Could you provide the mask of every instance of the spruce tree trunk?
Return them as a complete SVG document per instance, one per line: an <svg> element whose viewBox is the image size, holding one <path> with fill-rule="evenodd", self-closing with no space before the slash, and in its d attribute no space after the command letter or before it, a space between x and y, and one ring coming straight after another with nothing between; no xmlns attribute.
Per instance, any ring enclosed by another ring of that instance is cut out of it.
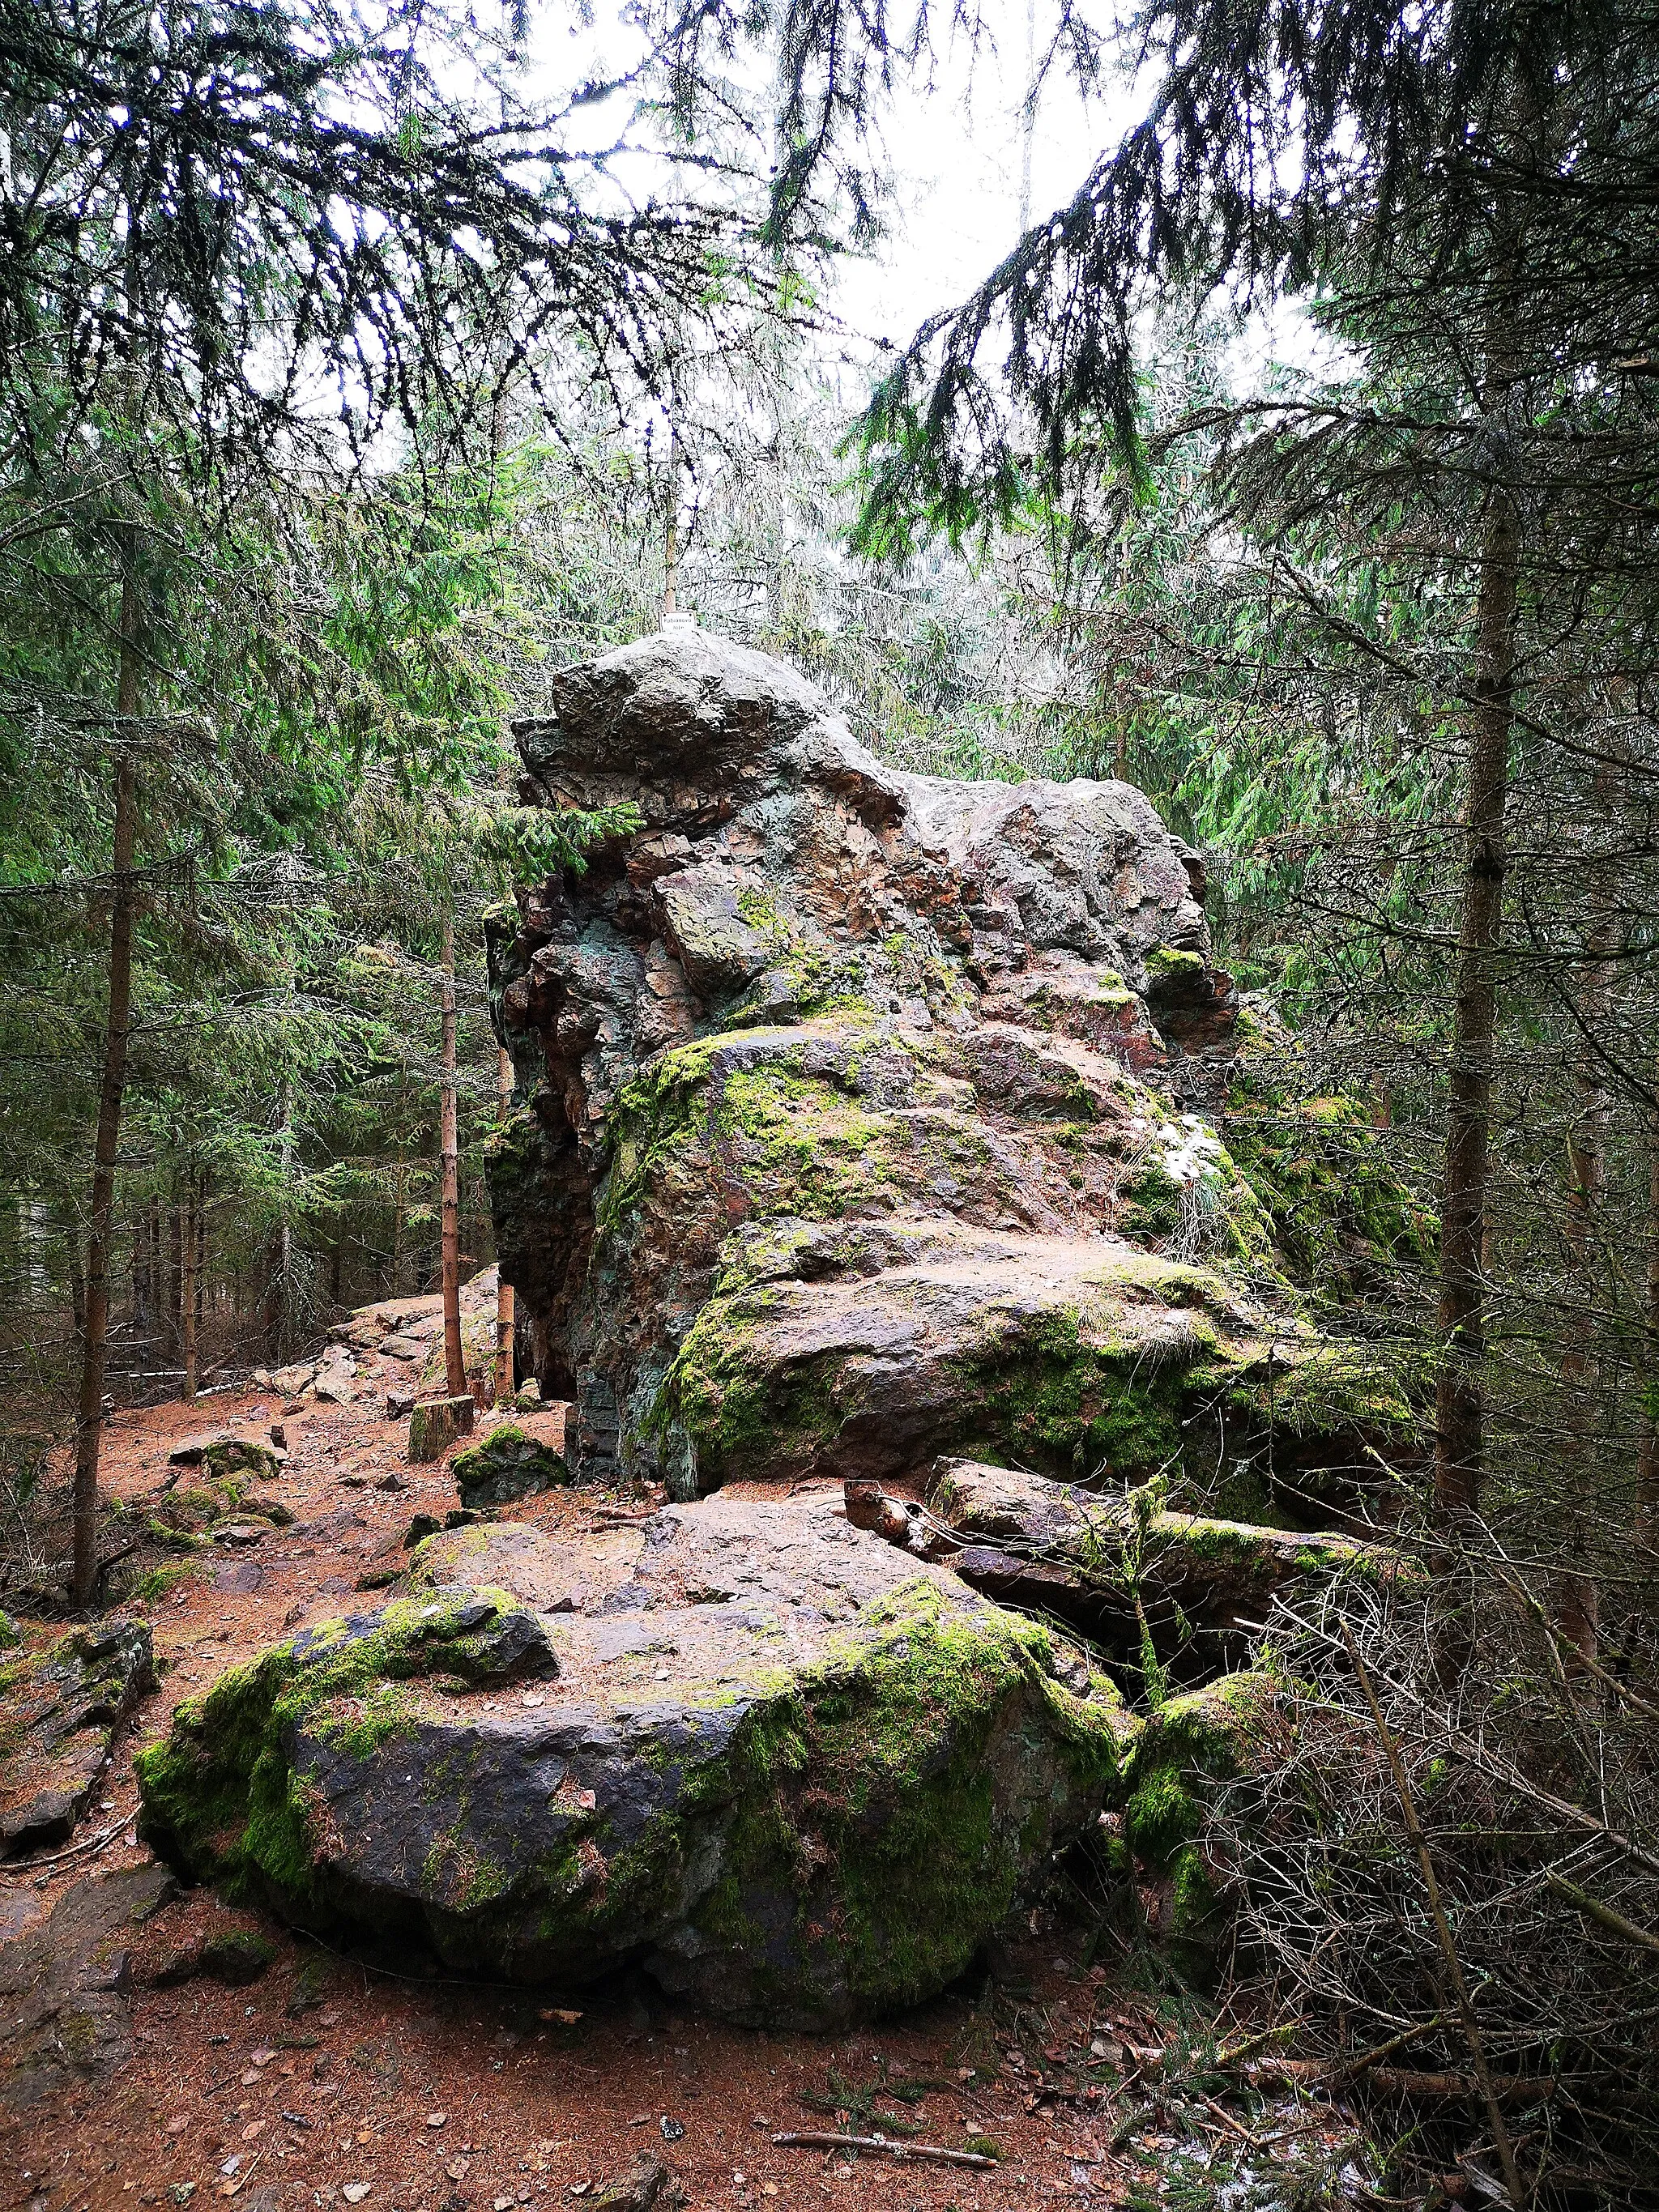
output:
<svg viewBox="0 0 1659 2212"><path fill-rule="evenodd" d="M88 1609L94 1600L97 1571L97 1493L109 1310L109 1276L115 1173L130 1036L133 905L132 868L138 820L135 769L125 751L126 726L139 709L138 597L136 582L129 577L124 586L121 611L121 647L117 703L123 750L115 771L112 908L106 1037L94 1152L85 1289L85 1314L74 1480L71 1601L76 1611Z"/></svg>
<svg viewBox="0 0 1659 2212"><path fill-rule="evenodd" d="M185 1263L185 1231L183 1205L176 1182L168 1210L168 1261L167 1273L167 1341L169 1357L182 1363L183 1337L183 1310Z"/></svg>
<svg viewBox="0 0 1659 2212"><path fill-rule="evenodd" d="M186 1176L181 1235L179 1331L183 1376L181 1395L186 1400L194 1400L198 1385L197 1322L198 1291L197 1273L198 1237L195 1176Z"/></svg>
<svg viewBox="0 0 1659 2212"><path fill-rule="evenodd" d="M1494 489L1485 525L1480 568L1476 660L1463 837L1462 902L1441 1213L1440 1368L1437 1392L1436 1507L1443 1521L1452 1524L1478 1510L1484 1453L1483 1371L1486 1341L1483 1249L1486 1215L1496 1016L1495 956L1501 928L1510 726L1512 720L1519 535L1515 507L1505 489Z"/></svg>
<svg viewBox="0 0 1659 2212"><path fill-rule="evenodd" d="M454 938L453 906L446 890L441 925L441 1273L447 1395L453 1399L465 1394L468 1389L463 1353L459 1302L459 1195L457 1112L457 1030L454 984Z"/></svg>
<svg viewBox="0 0 1659 2212"><path fill-rule="evenodd" d="M495 1396L497 1406L503 1406L513 1395L516 1388L514 1302L513 1287L504 1280L498 1281L496 1371ZM499 1103L501 1121L506 1121L510 1108L514 1079L512 1060L505 1048L500 1048L498 1061Z"/></svg>
<svg viewBox="0 0 1659 2212"><path fill-rule="evenodd" d="M73 1335L77 1346L83 1342L86 1325L84 1273L82 1267L78 1229L72 1218L65 1222L63 1231L65 1262L70 1295Z"/></svg>

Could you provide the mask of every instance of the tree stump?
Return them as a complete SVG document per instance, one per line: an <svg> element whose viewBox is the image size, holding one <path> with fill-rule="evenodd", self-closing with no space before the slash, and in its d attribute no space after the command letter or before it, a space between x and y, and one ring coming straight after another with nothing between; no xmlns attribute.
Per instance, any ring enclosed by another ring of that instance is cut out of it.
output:
<svg viewBox="0 0 1659 2212"><path fill-rule="evenodd" d="M459 1437L471 1432L476 1403L470 1394L421 1403L416 1405L410 1416L409 1457L412 1462L438 1460Z"/></svg>

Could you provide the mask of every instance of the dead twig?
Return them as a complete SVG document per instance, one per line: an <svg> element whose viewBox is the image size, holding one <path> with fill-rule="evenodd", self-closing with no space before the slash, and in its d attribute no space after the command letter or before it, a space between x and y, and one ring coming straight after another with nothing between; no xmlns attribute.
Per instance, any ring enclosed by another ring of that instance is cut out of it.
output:
<svg viewBox="0 0 1659 2212"><path fill-rule="evenodd" d="M853 2149L884 2154L902 2160L917 2160L977 2169L993 2169L999 2161L988 2155L947 2148L891 2141L882 2136L866 2136L823 2131L790 2131L772 2136L773 2147Z"/></svg>
<svg viewBox="0 0 1659 2212"><path fill-rule="evenodd" d="M1488 2067L1474 2013L1441 1897L1430 1850L1418 1816L1404 1762L1372 1686L1354 1637L1345 1621L1340 1629L1392 1772L1407 1833L1417 1855L1429 1906L1474 2071L1486 2109L1506 2187L1516 2212L1522 2212L1524 2201L1512 2148Z"/></svg>
<svg viewBox="0 0 1659 2212"><path fill-rule="evenodd" d="M1553 1871L1546 1875L1546 1886L1571 1902L1580 1912L1632 1944L1659 1954L1659 1937L1604 1904Z"/></svg>

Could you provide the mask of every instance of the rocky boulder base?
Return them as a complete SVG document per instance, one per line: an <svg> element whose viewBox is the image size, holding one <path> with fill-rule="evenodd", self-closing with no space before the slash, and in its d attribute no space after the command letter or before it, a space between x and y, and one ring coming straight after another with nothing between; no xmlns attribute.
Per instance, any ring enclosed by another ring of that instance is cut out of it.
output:
<svg viewBox="0 0 1659 2212"><path fill-rule="evenodd" d="M834 1495L782 1504L716 1500L590 1540L578 1557L529 1528L483 1524L429 1538L415 1553L409 1591L384 1609L283 1642L179 1711L170 1741L141 1755L144 1834L183 1872L271 1902L301 1925L421 1939L449 1968L572 1984L637 1959L666 1987L739 2019L822 2027L922 1999L951 1980L1056 1844L1079 1831L1116 1781L1132 1726L1114 1687L1048 1629L988 1602L945 1571L908 1558L836 1516Z"/></svg>

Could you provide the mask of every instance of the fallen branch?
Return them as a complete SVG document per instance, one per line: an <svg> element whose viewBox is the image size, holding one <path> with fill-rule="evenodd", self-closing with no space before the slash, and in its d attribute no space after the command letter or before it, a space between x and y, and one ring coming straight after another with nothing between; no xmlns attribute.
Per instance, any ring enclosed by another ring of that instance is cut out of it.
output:
<svg viewBox="0 0 1659 2212"><path fill-rule="evenodd" d="M954 2150L946 2147L923 2145L892 2141L880 2135L867 2136L819 2131L793 2131L773 2135L771 2141L775 2147L853 2149L882 2154L901 2160L918 2160L978 2169L993 2169L999 2161L980 2153Z"/></svg>
<svg viewBox="0 0 1659 2212"><path fill-rule="evenodd" d="M93 1838L85 1839L46 1858L37 1857L0 1865L0 1878L15 1880L31 1877L38 1872L88 1855L102 1848L131 1823L130 1814Z"/></svg>
<svg viewBox="0 0 1659 2212"><path fill-rule="evenodd" d="M1218 2051L1215 2063L1219 2069L1229 2069L1254 2056L1268 2045L1290 2039L1296 2032L1296 2022L1286 2022L1263 2029L1241 2039L1237 2044Z"/></svg>
<svg viewBox="0 0 1659 2212"><path fill-rule="evenodd" d="M1574 1905L1579 1911L1631 1943L1659 1954L1659 1937L1603 1903L1553 1871L1546 1876L1547 1886Z"/></svg>
<svg viewBox="0 0 1659 2212"><path fill-rule="evenodd" d="M1386 2042L1344 2063L1338 2070L1336 2078L1343 2079L1351 2078L1381 2063L1410 2044L1427 2034L1440 2025L1440 2015L1437 2015L1429 2021L1409 2028Z"/></svg>
<svg viewBox="0 0 1659 2212"><path fill-rule="evenodd" d="M1272 2058L1248 2063L1241 2070L1251 2086L1291 2087L1303 2086L1372 2088L1384 2094L1445 2101L1484 2099L1483 2086L1472 2076L1443 2071L1421 2071L1370 2064L1361 2074L1326 2061ZM1558 2085L1552 2076L1487 2075L1492 2094L1503 2103L1529 2101L1553 2094Z"/></svg>

